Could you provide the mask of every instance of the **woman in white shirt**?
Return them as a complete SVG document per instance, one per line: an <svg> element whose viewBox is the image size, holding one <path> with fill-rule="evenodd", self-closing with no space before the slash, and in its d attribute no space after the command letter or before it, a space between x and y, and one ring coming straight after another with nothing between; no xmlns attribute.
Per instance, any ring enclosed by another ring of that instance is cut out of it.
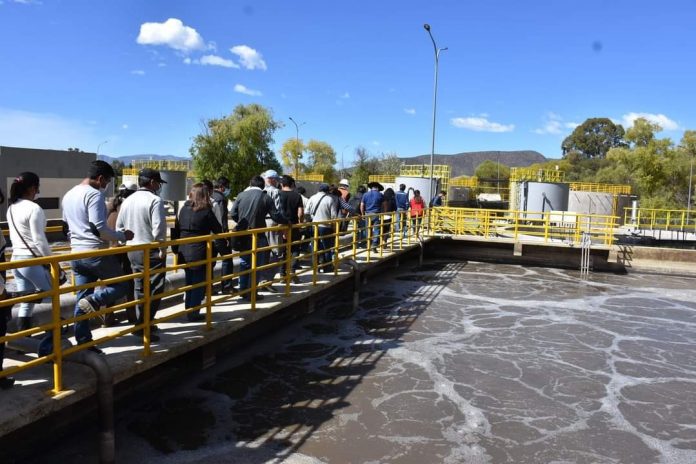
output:
<svg viewBox="0 0 696 464"><path fill-rule="evenodd" d="M7 216L13 253L11 261L20 261L42 256L48 256L52 254L45 234L46 218L42 208L33 201L39 193L39 177L33 172L23 172L12 182L8 203L8 209ZM51 289L51 281L50 276L45 267L40 265L13 269L18 292L45 291ZM25 302L18 305L18 330L26 330L31 328L34 303Z"/></svg>

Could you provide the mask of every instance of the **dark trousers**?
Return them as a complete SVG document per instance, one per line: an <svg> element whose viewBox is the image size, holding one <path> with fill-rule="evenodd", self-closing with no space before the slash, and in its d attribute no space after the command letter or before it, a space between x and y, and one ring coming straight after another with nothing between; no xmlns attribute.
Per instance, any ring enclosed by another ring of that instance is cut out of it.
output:
<svg viewBox="0 0 696 464"><path fill-rule="evenodd" d="M229 241L226 239L224 240L215 240L214 245L214 257L227 255L231 253L231 249L229 245ZM221 262L222 274L224 276L230 275L234 273L233 263L233 259L226 259ZM222 290L229 290L234 286L234 282L230 279L221 282L221 286Z"/></svg>
<svg viewBox="0 0 696 464"><path fill-rule="evenodd" d="M156 295L163 292L165 285L165 272L150 275L150 295ZM138 273L144 270L143 262L144 252L139 251L137 252L129 252L128 255L134 273ZM164 268L166 263L159 256L159 249L151 251L150 258L150 270L152 271ZM144 282L142 278L135 278L135 298L140 299L144 297ZM153 320L161 304L161 299L152 299L150 306L150 320ZM144 322L144 309L143 305L136 305L136 311L137 323L140 324Z"/></svg>
<svg viewBox="0 0 696 464"><path fill-rule="evenodd" d="M185 275L185 281L186 285L193 285L205 281L206 275L206 266L196 266L196 267L184 269ZM206 287L202 287L196 288L185 292L185 308L192 308L200 305L205 297ZM201 311L200 310L188 314L189 319Z"/></svg>

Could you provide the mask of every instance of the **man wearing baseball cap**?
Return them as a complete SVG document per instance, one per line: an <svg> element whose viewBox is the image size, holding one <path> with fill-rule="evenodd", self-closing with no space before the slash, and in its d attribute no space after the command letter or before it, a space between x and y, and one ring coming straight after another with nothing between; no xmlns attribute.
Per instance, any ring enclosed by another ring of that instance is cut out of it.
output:
<svg viewBox="0 0 696 464"><path fill-rule="evenodd" d="M134 235L132 245L151 243L156 241L161 242L166 240L167 225L164 202L158 195L162 185L167 183L162 178L159 171L151 168L144 168L138 174L139 189L123 201L116 223L117 228L132 230ZM150 253L150 270L162 269L166 264L166 248L152 249ZM164 292L165 278L165 272L150 275L150 293L153 295ZM134 272L138 273L144 271L144 251L134 251L127 254ZM144 299L144 287L142 278L135 278L135 299ZM162 300L153 298L150 303L150 320L153 320ZM142 324L144 320L144 305L136 305L137 324ZM150 340L155 343L160 338L155 334L150 334ZM143 329L132 333L143 338Z"/></svg>

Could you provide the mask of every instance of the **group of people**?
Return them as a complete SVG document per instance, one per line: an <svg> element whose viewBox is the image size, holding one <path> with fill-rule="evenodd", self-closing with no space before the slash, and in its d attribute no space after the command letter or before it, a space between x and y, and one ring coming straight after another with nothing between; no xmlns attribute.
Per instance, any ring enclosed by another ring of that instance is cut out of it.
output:
<svg viewBox="0 0 696 464"><path fill-rule="evenodd" d="M232 209L228 210L230 180L222 176L214 182L204 181L194 184L176 219L171 239L222 234L229 231L228 218L235 222L235 231L270 227L280 224L316 223L318 237L315 241L312 227L295 227L282 232L276 230L255 234L256 248L268 248L255 254L257 267L286 261L284 242L291 241L291 270L300 269L296 258L315 244L321 272L333 272L333 246L336 235L334 219L356 217L361 247L367 247L367 227L372 229L372 247L377 247L388 238L392 217L396 219L394 231L405 235L409 227L417 234L427 205L419 192L400 184L398 193L374 181L351 194L349 180L341 179L337 186L322 183L315 194L307 199L305 188L297 186L293 177L268 170L261 175L252 177L247 188L236 196ZM142 325L147 317L153 321L160 305L165 283L166 247L151 248L147 258L142 250L116 254L79 255L115 246L148 244L167 240L167 221L164 202L158 194L165 181L157 170L148 168L139 171L137 184L123 185L107 207L105 192L115 178L115 171L106 161L97 160L92 162L84 180L66 193L62 199L63 221L74 258L71 262L75 285L80 286L101 281L105 284L77 291L75 318L111 306L125 297L143 300L145 284L141 276L130 281L108 282L115 278L149 269L150 306L138 304L128 312L129 322ZM23 172L13 180L9 193L7 215L13 262L51 255L43 209L34 201L40 193L40 178L32 172ZM184 265L185 284L192 287L184 293L188 320L195 322L205 318L200 309L205 296L206 266L207 248L205 240L179 245L175 250L179 264ZM239 293L243 299L250 300L251 277L255 274L257 286L273 292L272 282L277 272L285 276L287 268L279 264L259 271L252 270L252 253L243 253L240 258ZM53 280L49 266L34 265L14 268L15 288L19 294L51 290ZM234 250L244 252L252 249L252 234L240 234L230 239L213 238L213 256L227 256ZM32 328L34 301L19 303L17 327L20 331ZM233 259L222 259L221 293L236 291L233 279ZM79 345L92 341L89 318L75 322L75 337ZM0 336L5 336L11 308L2 308L0 316ZM0 378L0 388L11 388L13 379ZM4 261L5 240L0 233L0 261ZM151 325L150 342L158 341L157 326ZM5 274L0 272L0 296L4 293ZM435 207L444 195L442 191L430 204ZM0 344L0 371L2 366L4 344ZM103 353L96 345L88 350ZM132 332L142 339L143 330ZM255 300L264 298L257 292ZM346 220L340 227L345 232ZM0 203L5 200L0 191ZM295 243L302 238L307 243Z"/></svg>

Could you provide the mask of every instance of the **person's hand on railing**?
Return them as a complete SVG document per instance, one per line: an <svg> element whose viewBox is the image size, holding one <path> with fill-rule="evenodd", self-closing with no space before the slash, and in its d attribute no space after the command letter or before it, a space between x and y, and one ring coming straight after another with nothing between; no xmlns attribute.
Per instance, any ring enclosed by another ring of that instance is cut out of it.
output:
<svg viewBox="0 0 696 464"><path fill-rule="evenodd" d="M134 233L130 230L125 230L124 232L126 239L126 241L129 241L133 239L134 237Z"/></svg>

